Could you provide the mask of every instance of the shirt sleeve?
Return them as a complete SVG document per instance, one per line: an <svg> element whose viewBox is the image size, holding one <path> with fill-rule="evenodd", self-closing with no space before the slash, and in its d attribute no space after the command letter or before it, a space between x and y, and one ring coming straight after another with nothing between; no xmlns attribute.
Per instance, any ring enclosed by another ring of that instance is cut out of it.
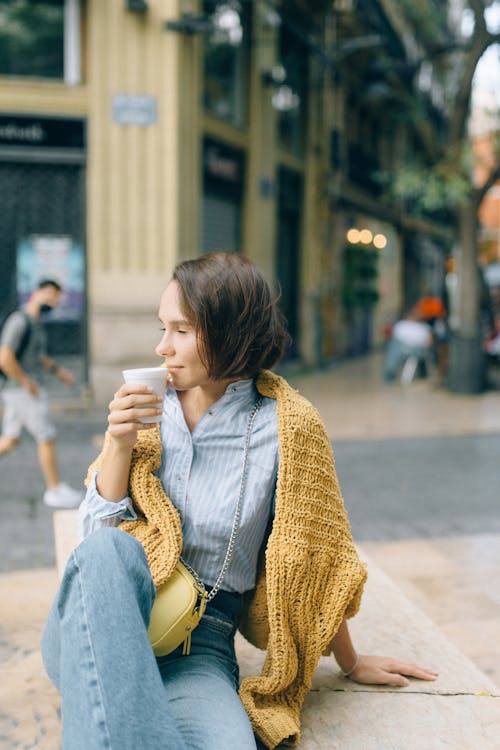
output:
<svg viewBox="0 0 500 750"><path fill-rule="evenodd" d="M16 352L20 346L27 323L25 317L20 311L16 311L7 318L2 328L0 343Z"/></svg>
<svg viewBox="0 0 500 750"><path fill-rule="evenodd" d="M85 497L78 510L78 536L80 541L97 529L108 526L115 527L123 520L136 520L137 516L131 499L128 495L118 502L112 502L105 499L99 494L96 484L96 478L99 472L95 471L88 485Z"/></svg>

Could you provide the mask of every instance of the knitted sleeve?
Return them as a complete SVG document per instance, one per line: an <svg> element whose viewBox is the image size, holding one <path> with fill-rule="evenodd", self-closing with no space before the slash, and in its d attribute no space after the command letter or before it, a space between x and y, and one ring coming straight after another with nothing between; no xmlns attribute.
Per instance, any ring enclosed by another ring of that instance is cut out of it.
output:
<svg viewBox="0 0 500 750"><path fill-rule="evenodd" d="M312 676L320 657L328 647L344 616L352 616L358 610L366 572L357 555L335 470L332 448L321 418L314 408L282 381L273 381L278 403L277 408L280 445L280 463L276 500L276 514L265 557L265 582L259 577L255 598L242 625L243 634L251 641L262 647L266 619L268 626L267 656L261 676L244 680L239 693L256 732L268 747L274 747L287 738L288 744L296 744L300 730L300 711L305 694L310 689Z"/></svg>
<svg viewBox="0 0 500 750"><path fill-rule="evenodd" d="M157 588L161 586L170 576L179 558L182 547L182 532L179 514L165 493L160 480L156 473L161 461L161 442L158 429L139 432L138 440L133 451L129 482L129 492L139 516L136 521L121 521L119 528L135 536L144 547L153 580ZM88 484L95 471L101 467L110 439L107 432L102 452L89 468L85 482Z"/></svg>
<svg viewBox="0 0 500 750"><path fill-rule="evenodd" d="M243 634L259 648L265 648L269 630L268 611L276 582L270 578L270 568L278 558L285 557L288 565L290 560L316 562L329 571L326 580L318 575L314 565L306 565L305 575L294 583L294 600L302 601L305 594L309 597L314 586L318 586L316 604L321 604L315 627L321 632L322 650L330 643L343 617L352 618L359 610L366 573L365 566L359 561L335 468L332 448L320 416L313 407L304 400L307 408L280 444L280 463L276 499L276 516L265 554L265 564L258 578L254 596L241 627ZM314 608L310 607L306 620L311 618ZM282 578L283 573L277 573L277 577ZM301 591L295 591L298 585Z"/></svg>

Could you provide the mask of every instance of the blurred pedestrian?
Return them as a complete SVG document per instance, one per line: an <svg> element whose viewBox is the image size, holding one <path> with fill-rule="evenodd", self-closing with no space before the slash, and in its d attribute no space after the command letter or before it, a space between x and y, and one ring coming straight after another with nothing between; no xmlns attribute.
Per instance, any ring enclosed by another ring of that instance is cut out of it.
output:
<svg viewBox="0 0 500 750"><path fill-rule="evenodd" d="M189 750L256 750L255 732L267 748L298 740L300 710L320 655L332 652L344 675L360 683L409 685L406 675L426 680L435 680L436 672L388 657L357 654L346 622L359 608L365 573L354 546L336 476L329 438L317 411L282 378L269 371L286 349L288 338L277 305L261 272L247 258L222 252L179 263L160 300L159 313L162 335L156 350L172 378L164 399L154 397L151 389L135 382L120 385L109 406L109 426L102 454L89 470L87 495L78 513L84 540L70 558L43 636L44 665L62 695L63 750L104 747ZM178 561L182 546L183 558L213 594L200 623L177 649L155 659L147 630L158 586L159 596ZM269 649L262 675L239 682L233 638L238 627L254 645ZM160 425L140 422L145 416L160 419Z"/></svg>
<svg viewBox="0 0 500 750"><path fill-rule="evenodd" d="M388 382L394 380L405 363L410 358L415 358L417 367L420 362L425 362L432 346L433 339L432 330L428 324L421 321L417 312L413 309L407 312L405 317L394 325L391 338L387 344L385 351L383 365L383 379Z"/></svg>
<svg viewBox="0 0 500 750"><path fill-rule="evenodd" d="M43 387L43 370L55 375L65 386L73 384L74 378L71 372L61 367L46 353L46 335L40 319L42 313L49 312L59 304L62 289L59 283L52 279L43 279L31 294L25 306L10 314L3 325L0 337L0 366L6 379L1 393L4 406L2 433L0 440L0 457L14 449L19 443L23 426L37 442L39 460L46 486L43 496L44 503L51 507L71 508L77 507L83 498L83 493L72 488L59 479L55 439L56 431L49 414L48 394Z"/></svg>

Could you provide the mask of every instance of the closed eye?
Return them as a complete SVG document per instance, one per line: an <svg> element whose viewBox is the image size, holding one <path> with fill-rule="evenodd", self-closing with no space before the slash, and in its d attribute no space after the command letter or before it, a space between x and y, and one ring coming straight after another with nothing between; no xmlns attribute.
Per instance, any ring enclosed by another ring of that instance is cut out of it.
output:
<svg viewBox="0 0 500 750"><path fill-rule="evenodd" d="M176 333L185 334L187 334L189 331L185 329L177 328L175 330ZM159 326L159 330L162 332L164 332L166 331L166 327L162 325L163 326Z"/></svg>

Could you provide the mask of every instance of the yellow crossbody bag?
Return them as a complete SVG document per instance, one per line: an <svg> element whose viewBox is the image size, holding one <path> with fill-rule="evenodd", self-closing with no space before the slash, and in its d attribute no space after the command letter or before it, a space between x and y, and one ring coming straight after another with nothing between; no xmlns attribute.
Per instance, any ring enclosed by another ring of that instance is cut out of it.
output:
<svg viewBox="0 0 500 750"><path fill-rule="evenodd" d="M180 560L169 579L157 590L156 597L152 610L148 632L155 656L165 656L183 643L183 655L190 653L191 634L198 624L205 611L207 600L207 592L203 586Z"/></svg>

